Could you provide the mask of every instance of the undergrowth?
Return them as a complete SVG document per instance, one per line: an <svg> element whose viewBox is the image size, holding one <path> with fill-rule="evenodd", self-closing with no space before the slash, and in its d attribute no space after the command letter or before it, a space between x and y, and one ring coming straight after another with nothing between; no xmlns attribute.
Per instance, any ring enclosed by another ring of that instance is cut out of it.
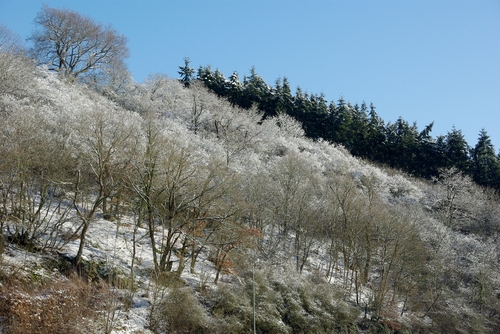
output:
<svg viewBox="0 0 500 334"><path fill-rule="evenodd" d="M89 284L76 276L68 279L54 281L41 286L31 285L25 281L20 281L14 278L4 279L0 291L0 316L4 333L9 334L42 333L65 333L70 334L74 333L95 332L94 323L98 316L108 290L107 286L103 284Z"/></svg>

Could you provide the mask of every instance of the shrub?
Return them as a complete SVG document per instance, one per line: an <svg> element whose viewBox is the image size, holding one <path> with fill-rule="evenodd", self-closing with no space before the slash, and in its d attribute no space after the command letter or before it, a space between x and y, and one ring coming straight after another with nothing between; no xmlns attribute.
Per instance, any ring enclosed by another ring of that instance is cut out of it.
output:
<svg viewBox="0 0 500 334"><path fill-rule="evenodd" d="M4 285L0 291L0 316L3 320L2 324L4 333L13 334L36 333L79 333L93 331L89 327L93 322L88 320L96 317L99 305L98 290L78 279L74 279L57 283L49 287L47 286L39 290L33 290L17 285Z"/></svg>
<svg viewBox="0 0 500 334"><path fill-rule="evenodd" d="M223 284L210 294L209 298L210 310L214 319L214 327L218 329L219 332L231 333L231 334L248 332L252 324L252 309L251 300L245 294L241 285L235 284Z"/></svg>
<svg viewBox="0 0 500 334"><path fill-rule="evenodd" d="M327 283L314 281L306 277L294 277L294 275L274 275L269 272L256 272L255 277L256 311L256 326L259 333L357 333L356 323L359 312L357 308L346 303L341 300L341 295L336 295L333 288ZM253 326L253 295L252 279L250 275L242 275L246 278L243 284L231 284L219 286L208 298L211 313L219 326L217 332L240 333L250 333ZM229 329L222 329L222 324L230 324Z"/></svg>
<svg viewBox="0 0 500 334"><path fill-rule="evenodd" d="M150 316L154 318L150 322L154 325L150 329L156 332L181 333L206 333L208 324L208 317L204 308L200 304L190 288L184 287L175 287L162 299Z"/></svg>

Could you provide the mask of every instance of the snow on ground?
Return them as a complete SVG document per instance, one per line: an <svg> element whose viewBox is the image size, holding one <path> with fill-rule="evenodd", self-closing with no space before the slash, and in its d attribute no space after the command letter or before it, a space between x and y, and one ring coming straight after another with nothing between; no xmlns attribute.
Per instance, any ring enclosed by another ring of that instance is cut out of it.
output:
<svg viewBox="0 0 500 334"><path fill-rule="evenodd" d="M154 300L154 284L151 280L151 273L154 266L152 249L146 226L137 227L135 238L136 242L134 273L135 289L130 307L126 308L120 301L130 296L130 292L126 290L115 290L116 304L117 308L113 322L114 333L134 334L139 333L152 333L147 329L152 304ZM110 272L118 273L121 277L126 278L130 277L132 262L133 246L135 222L133 217L125 216L113 221L105 220L99 212L87 230L87 237L82 259L95 264L99 264ZM60 274L56 271L48 272L40 265L44 260L45 255L37 253L30 253L12 244L8 244L7 248L3 256L4 267L17 268L26 275L57 278ZM203 285L215 288L213 284L215 273L214 264L208 260L207 252L201 253L195 267L195 273L191 273L187 263L181 277L186 284L194 289ZM309 275L319 271L326 272L325 245L318 243L314 247L302 274ZM78 251L80 241L77 239L64 246L60 253L69 258L74 258ZM295 267L293 254L287 254L282 250L276 249L279 259L289 259L281 263L281 267ZM342 278L338 270L329 280L332 285L336 285L340 288ZM370 292L367 288L360 292L359 299L362 305L370 299ZM163 239L162 230L156 232L156 241ZM350 300L356 300L355 292L351 288L350 293ZM174 257L174 262L172 270L176 271L178 258ZM400 313L402 305L399 305L397 312ZM342 268L341 260L337 265ZM366 315L362 312L359 317ZM291 243L294 237L290 236Z"/></svg>
<svg viewBox="0 0 500 334"><path fill-rule="evenodd" d="M118 273L123 277L130 277L133 244L134 220L128 216L116 221L109 221L102 218L95 219L91 224L87 233L86 245L84 249L82 259L94 263L102 264L110 270ZM115 303L120 306L116 309L113 333L131 334L136 333L153 333L147 329L149 322L148 318L153 297L151 291L152 283L150 279L151 271L154 266L152 249L146 228L142 227L137 229L136 242L136 256L134 278L136 289L133 296L130 308L126 310L120 303ZM7 244L2 260L4 269L16 274L23 273L28 279L30 275L56 278L61 276L56 269L52 272L48 272L40 265L47 256L37 253L30 253L12 244ZM189 268L185 269L181 278L190 286L194 288L208 282L213 282L215 275L214 265L207 259L206 254L201 254L195 268L195 274L190 273ZM79 245L79 239L69 242L60 253L69 258L75 258ZM118 300L125 296L129 292L126 290L117 290ZM174 258L174 264L172 270L176 270L178 258ZM160 240L162 232L157 232L156 239Z"/></svg>

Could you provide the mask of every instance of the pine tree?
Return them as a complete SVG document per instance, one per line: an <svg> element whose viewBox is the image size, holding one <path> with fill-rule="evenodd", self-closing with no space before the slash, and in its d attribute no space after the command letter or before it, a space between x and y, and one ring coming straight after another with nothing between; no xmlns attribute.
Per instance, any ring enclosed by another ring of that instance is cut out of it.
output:
<svg viewBox="0 0 500 334"><path fill-rule="evenodd" d="M474 164L473 171L473 179L479 184L491 187L500 188L500 164L495 153L494 147L488 134L485 129L482 129L479 134L478 142L473 150L473 160Z"/></svg>
<svg viewBox="0 0 500 334"><path fill-rule="evenodd" d="M469 153L471 150L462 133L461 130L457 130L453 125L452 131L448 132L444 139L444 150L445 157L444 166L447 168L455 167L466 174L470 173L471 165L471 159Z"/></svg>
<svg viewBox="0 0 500 334"><path fill-rule="evenodd" d="M239 79L238 73L235 70L229 78L229 80L226 84L227 88L227 94L228 99L233 105L238 106L242 106L242 100L243 92L242 94L243 86Z"/></svg>
<svg viewBox="0 0 500 334"><path fill-rule="evenodd" d="M202 66L199 67L197 73L197 79L203 81L206 86L209 87L208 84L210 80L211 77L213 76L211 66L209 65L204 67Z"/></svg>
<svg viewBox="0 0 500 334"><path fill-rule="evenodd" d="M204 83L207 88L211 90L219 96L227 96L229 93L227 88L228 82L222 73L217 69L214 72L209 64L208 66L202 67L200 66L198 70L198 80L200 80Z"/></svg>
<svg viewBox="0 0 500 334"><path fill-rule="evenodd" d="M303 93L300 87L297 87L296 93L293 102L293 112L292 116L300 122L302 123L305 132L308 137L312 138L316 138L317 135L315 131L314 118L317 118L317 115L314 110L314 106L312 102L311 103L311 98L307 92Z"/></svg>
<svg viewBox="0 0 500 334"><path fill-rule="evenodd" d="M352 109L352 124L351 135L353 138L353 145L352 154L363 157L367 157L369 153L369 145L367 141L368 135L369 121L367 115L367 106L365 102L364 101L360 106L356 103Z"/></svg>
<svg viewBox="0 0 500 334"><path fill-rule="evenodd" d="M292 93L291 95L290 85L286 76L283 80L279 78L275 81L275 85L272 90L268 108L273 108L276 114L287 114L295 118L294 110L293 99Z"/></svg>
<svg viewBox="0 0 500 334"><path fill-rule="evenodd" d="M281 82L281 78L279 78L275 81L275 85L272 89L271 94L271 100L270 104L272 105L271 107L275 110L276 114L281 114L286 113L288 112L284 109L283 98L283 90Z"/></svg>
<svg viewBox="0 0 500 334"><path fill-rule="evenodd" d="M288 111L286 112L291 112L293 108L293 96L292 96L290 84L287 77L283 77L282 89L283 97L284 109Z"/></svg>
<svg viewBox="0 0 500 334"><path fill-rule="evenodd" d="M227 80L222 72L221 73L219 69L216 69L214 73L214 78L211 89L219 96L227 96L228 92L227 88L228 84L228 80Z"/></svg>
<svg viewBox="0 0 500 334"><path fill-rule="evenodd" d="M417 149L418 145L417 140L418 134L415 122L412 126L400 116L394 124L387 124L388 144L388 162L391 167L399 168L413 174L416 173L415 165L415 161L417 153Z"/></svg>
<svg viewBox="0 0 500 334"><path fill-rule="evenodd" d="M385 153L386 137L384 121L381 119L375 111L376 107L371 102L370 106L368 126L367 142L368 142L369 149L367 157L373 161L385 162Z"/></svg>
<svg viewBox="0 0 500 334"><path fill-rule="evenodd" d="M245 79L243 84L244 86L244 93L248 102L255 103L260 110L264 112L264 117L273 116L277 113L271 109L268 103L270 99L270 88L263 79L263 78L258 75L254 67L252 66L250 76ZM250 105L248 108L252 106Z"/></svg>
<svg viewBox="0 0 500 334"><path fill-rule="evenodd" d="M185 87L189 87L192 81L195 70L189 66L191 60L187 57L185 57L184 60L185 63L184 66L179 66L179 69L178 74L180 75L180 79L179 80L183 83Z"/></svg>
<svg viewBox="0 0 500 334"><path fill-rule="evenodd" d="M439 175L438 171L444 160L444 154L441 149L441 148L430 134L433 128L434 122L430 122L417 136L417 155L415 161L415 174L421 177L428 178Z"/></svg>

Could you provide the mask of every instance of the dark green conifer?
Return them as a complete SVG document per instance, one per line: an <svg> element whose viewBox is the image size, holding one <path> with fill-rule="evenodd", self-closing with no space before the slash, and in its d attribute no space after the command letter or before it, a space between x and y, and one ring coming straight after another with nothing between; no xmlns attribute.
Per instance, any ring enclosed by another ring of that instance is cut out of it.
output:
<svg viewBox="0 0 500 334"><path fill-rule="evenodd" d="M496 188L500 188L500 164L495 153L494 147L488 134L485 129L481 129L479 136L478 141L472 152L474 166L473 169L473 177L476 182L482 185Z"/></svg>
<svg viewBox="0 0 500 334"><path fill-rule="evenodd" d="M183 83L185 87L189 87L192 81L195 70L189 66L191 60L187 57L185 57L184 60L185 63L184 66L179 66L179 69L178 74L180 75L180 79L179 80Z"/></svg>

